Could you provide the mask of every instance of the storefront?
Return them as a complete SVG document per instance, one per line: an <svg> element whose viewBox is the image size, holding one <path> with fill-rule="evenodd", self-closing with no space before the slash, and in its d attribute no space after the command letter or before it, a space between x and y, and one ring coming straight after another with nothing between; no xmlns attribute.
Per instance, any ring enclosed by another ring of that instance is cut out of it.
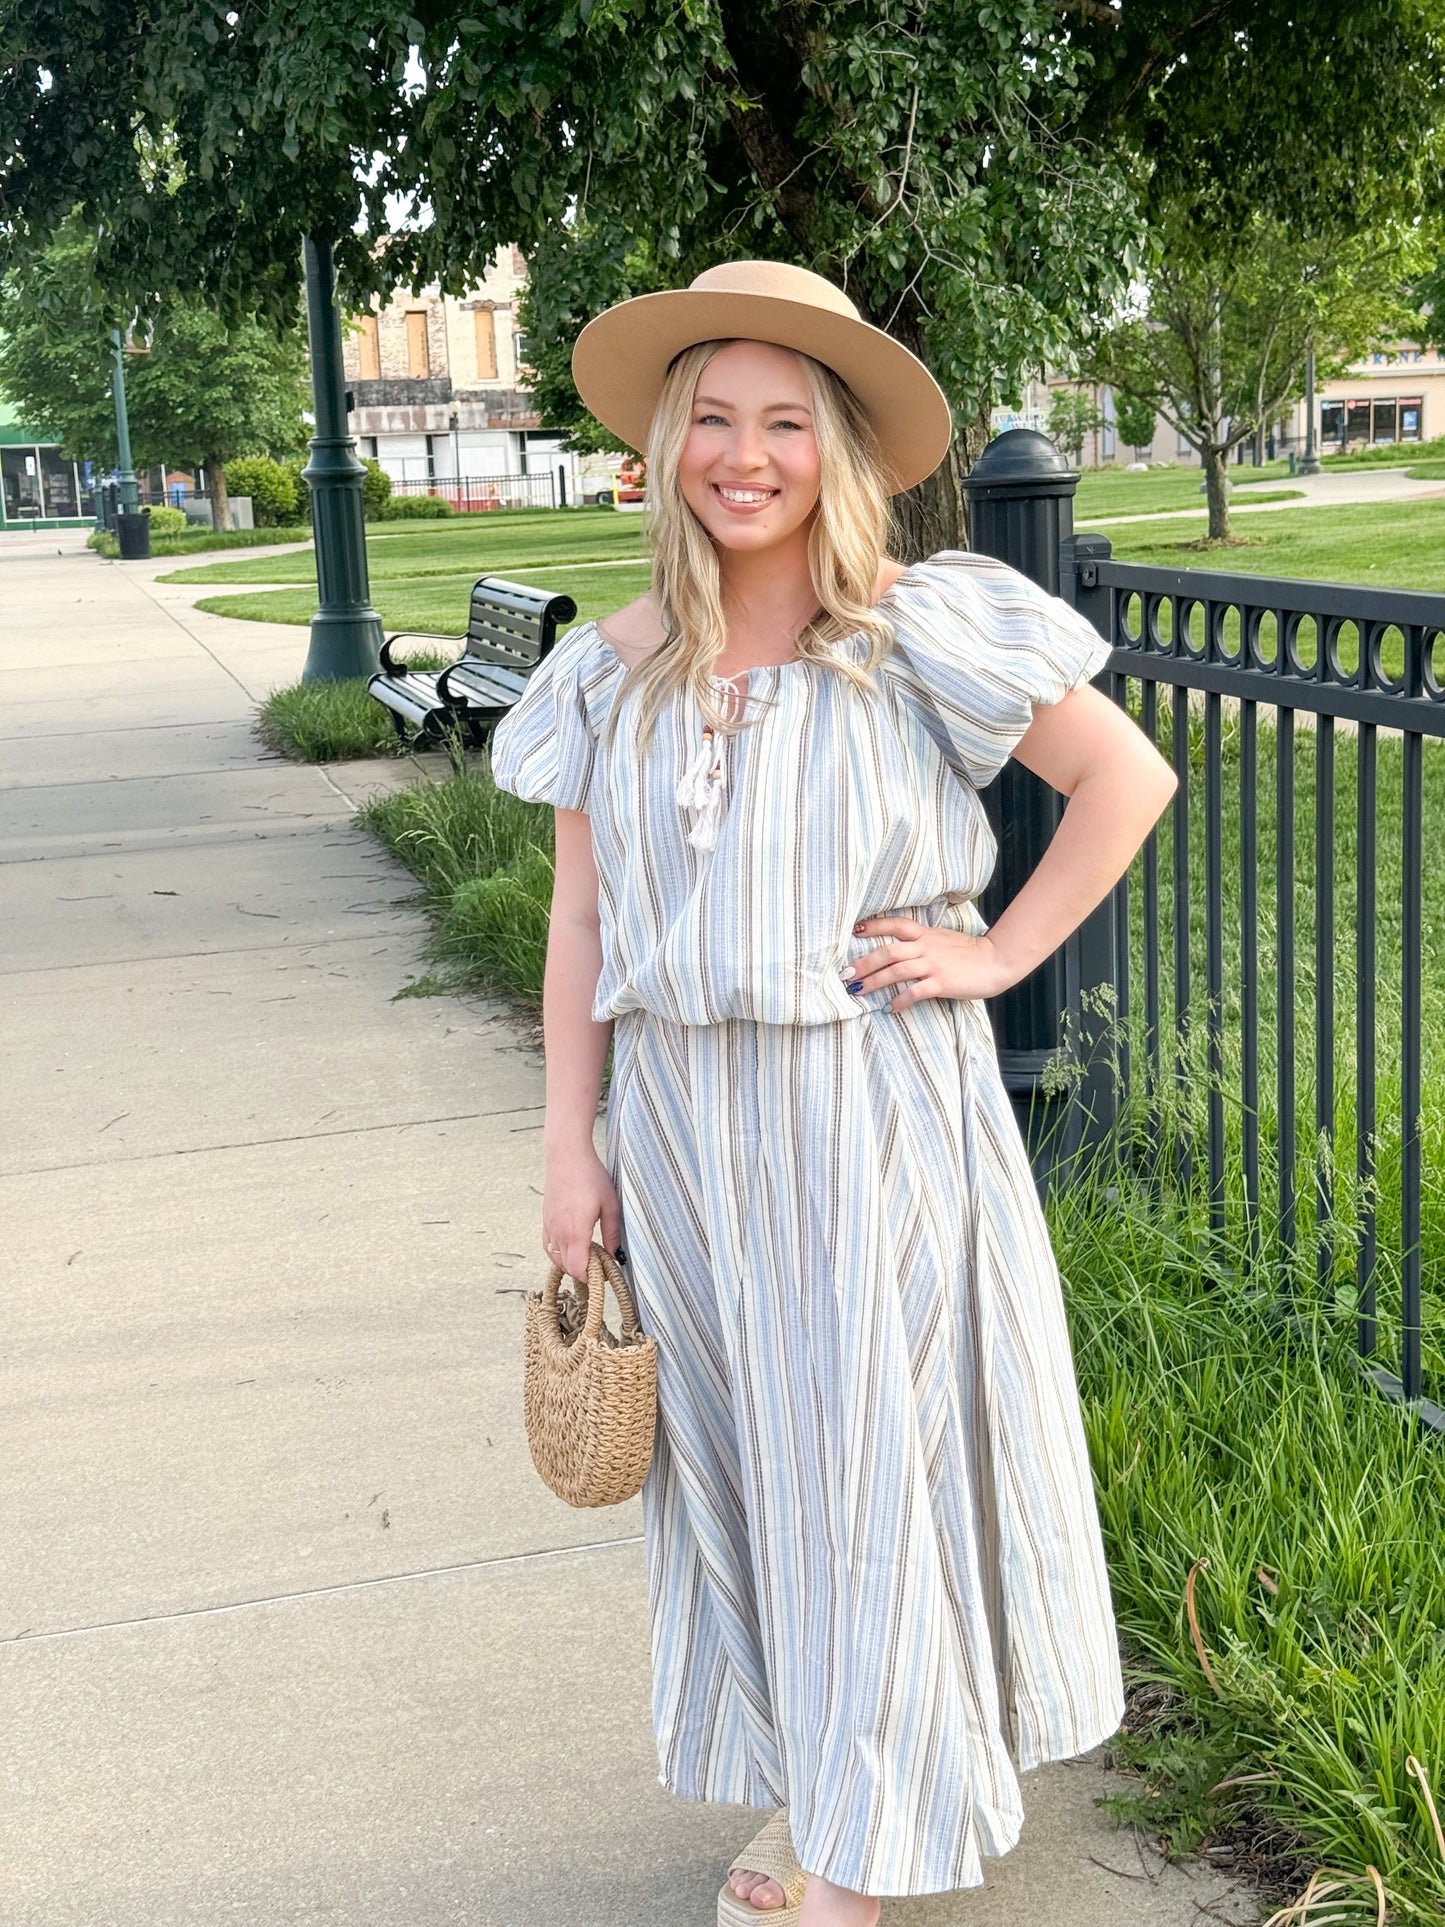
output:
<svg viewBox="0 0 1445 1927"><path fill-rule="evenodd" d="M1420 442L1425 438L1423 430L1424 395L1385 396L1369 396L1346 399L1327 398L1321 402L1320 440L1325 449L1357 448L1379 444Z"/></svg>
<svg viewBox="0 0 1445 1927"><path fill-rule="evenodd" d="M94 521L94 464L74 461L62 455L57 444L35 437L5 404L0 402L0 528L49 528L86 525Z"/></svg>

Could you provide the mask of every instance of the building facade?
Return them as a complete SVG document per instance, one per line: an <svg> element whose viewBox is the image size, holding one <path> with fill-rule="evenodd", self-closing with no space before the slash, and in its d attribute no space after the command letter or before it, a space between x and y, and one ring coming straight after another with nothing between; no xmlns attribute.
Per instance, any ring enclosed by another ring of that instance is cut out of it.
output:
<svg viewBox="0 0 1445 1927"><path fill-rule="evenodd" d="M1413 445L1445 435L1445 352L1408 342L1373 352L1351 366L1344 376L1316 385L1316 447L1321 455L1398 445L1404 462ZM1082 455L1084 466L1127 464L1140 459L1153 464L1199 465L1199 457L1187 441L1159 417L1151 446L1142 450L1121 446L1117 436L1112 390L1098 384L1075 384L1053 373L1029 384L1018 408L994 410L994 431L1023 425L1046 431L1053 394L1069 387L1082 387L1104 420L1086 439ZM1269 427L1264 438L1265 458L1304 454L1306 443L1306 405L1303 397ZM1232 453L1235 463L1252 459L1253 443L1246 441Z"/></svg>
<svg viewBox="0 0 1445 1927"><path fill-rule="evenodd" d="M433 288L395 292L389 301L349 320L342 348L352 407L350 425L362 455L376 458L401 493L433 492L454 498L457 507L475 506L490 493L510 499L514 492L499 486L516 478L532 478L532 487L517 499L581 500L586 485L599 485L590 472L595 465L562 450L564 432L550 429L539 419L527 388L526 343L517 326L517 304L526 276L525 262L519 248L500 248L480 284L459 298Z"/></svg>
<svg viewBox="0 0 1445 1927"><path fill-rule="evenodd" d="M93 463L73 461L63 455L57 443L25 426L15 411L0 398L0 528L72 528L93 522L95 513L94 490L96 479Z"/></svg>

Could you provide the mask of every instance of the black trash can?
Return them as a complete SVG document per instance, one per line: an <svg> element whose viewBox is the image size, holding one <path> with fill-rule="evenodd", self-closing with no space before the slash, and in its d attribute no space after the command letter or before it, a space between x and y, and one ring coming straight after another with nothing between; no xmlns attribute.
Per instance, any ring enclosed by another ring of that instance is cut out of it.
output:
<svg viewBox="0 0 1445 1927"><path fill-rule="evenodd" d="M149 510L145 508L134 512L121 511L117 516L117 531L120 559L147 559L151 556Z"/></svg>

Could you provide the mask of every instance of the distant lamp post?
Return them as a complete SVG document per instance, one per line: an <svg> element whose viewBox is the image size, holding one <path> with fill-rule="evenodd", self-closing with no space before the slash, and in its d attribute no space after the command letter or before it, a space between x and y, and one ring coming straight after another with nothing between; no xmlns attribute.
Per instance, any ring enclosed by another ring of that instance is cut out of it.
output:
<svg viewBox="0 0 1445 1927"><path fill-rule="evenodd" d="M453 466L453 477L456 494L456 506L460 508L461 498L461 470L459 433L460 429L460 414L458 408L454 407L450 410L448 423L451 435Z"/></svg>
<svg viewBox="0 0 1445 1927"><path fill-rule="evenodd" d="M1317 451L1314 353L1312 346L1307 350L1306 371L1306 439L1305 452L1296 472L1303 475L1316 475L1322 473L1322 464Z"/></svg>
<svg viewBox="0 0 1445 1927"><path fill-rule="evenodd" d="M139 494L137 478L133 468L125 387L124 360L125 344L119 328L112 330L113 358L112 383L116 424L118 459L117 477L120 509L126 513L133 513L139 508Z"/></svg>

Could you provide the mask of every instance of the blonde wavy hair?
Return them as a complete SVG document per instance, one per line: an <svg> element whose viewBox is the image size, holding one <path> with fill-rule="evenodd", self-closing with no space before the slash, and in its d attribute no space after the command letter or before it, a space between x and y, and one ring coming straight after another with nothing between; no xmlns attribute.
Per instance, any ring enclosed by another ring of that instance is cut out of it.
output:
<svg viewBox="0 0 1445 1927"><path fill-rule="evenodd" d="M892 626L872 602L878 572L893 533L890 478L870 422L850 388L826 364L793 350L809 382L820 461L820 493L809 536L809 559L819 610L796 639L799 657L821 664L865 691L873 691L872 672L892 647ZM652 589L666 640L626 672L622 689L639 693L637 721L640 746L647 746L664 703L678 687L690 686L704 716L720 734L748 725L725 712L709 680L727 641L717 549L682 495L678 477L681 457L690 429L695 391L703 369L731 341L718 339L685 348L671 363L653 416L648 443L646 534L652 565ZM866 638L867 649L857 661L830 646L855 634ZM621 706L620 697L611 710L614 723Z"/></svg>

